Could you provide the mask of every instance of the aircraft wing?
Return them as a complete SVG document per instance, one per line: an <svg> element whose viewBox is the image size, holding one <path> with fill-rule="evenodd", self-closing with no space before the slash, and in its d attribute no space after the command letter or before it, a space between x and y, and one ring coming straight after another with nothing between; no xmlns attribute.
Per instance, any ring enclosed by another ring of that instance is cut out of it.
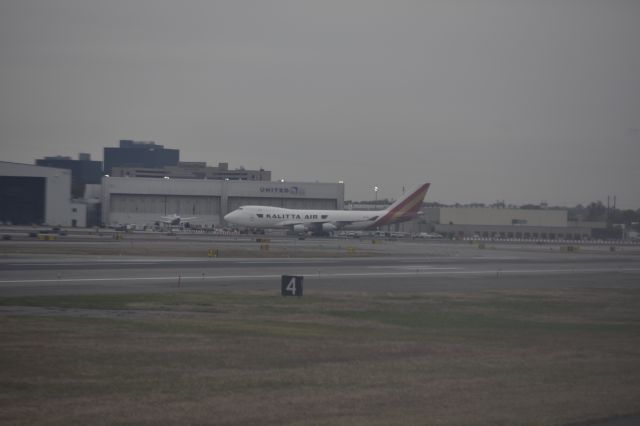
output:
<svg viewBox="0 0 640 426"><path fill-rule="evenodd" d="M299 225L303 225L309 227L321 227L323 224L330 223L339 228L343 226L361 222L373 222L378 219L379 216L376 215L365 219L357 220L353 220L339 221L328 219L318 219L311 222L307 221L295 220L286 220L282 221L277 224L279 226L286 227Z"/></svg>
<svg viewBox="0 0 640 426"><path fill-rule="evenodd" d="M294 229L301 226L308 231L317 232L327 232L335 230L339 230L349 225L356 224L360 222L373 222L377 217L360 220L344 221L333 221L328 219L324 220L314 220L313 222L309 222L297 220L287 220L278 223L278 226Z"/></svg>
<svg viewBox="0 0 640 426"><path fill-rule="evenodd" d="M301 225L311 227L317 224L321 225L321 224L330 222L329 220L323 221L306 222L298 220L286 220L278 223L277 226L288 227L296 226L297 225Z"/></svg>
<svg viewBox="0 0 640 426"><path fill-rule="evenodd" d="M331 222L335 224L338 229L344 226L353 224L357 224L363 222L373 222L380 216L375 216L368 218L359 220L339 221Z"/></svg>

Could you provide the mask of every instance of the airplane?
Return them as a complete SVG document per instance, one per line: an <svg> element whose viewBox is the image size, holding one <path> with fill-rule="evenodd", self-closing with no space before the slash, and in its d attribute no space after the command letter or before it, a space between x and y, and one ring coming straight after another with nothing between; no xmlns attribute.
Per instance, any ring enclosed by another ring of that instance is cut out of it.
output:
<svg viewBox="0 0 640 426"><path fill-rule="evenodd" d="M330 210L294 209L266 206L242 206L224 216L224 220L233 224L254 228L284 228L297 233L310 232L314 234L325 234L333 231L344 230L372 230L384 225L410 220L417 217L430 183L424 183L412 192L398 200L385 210L371 211Z"/></svg>
<svg viewBox="0 0 640 426"><path fill-rule="evenodd" d="M197 217L182 217L176 214L173 214L165 216L161 216L161 222L174 226L177 226L187 220L194 219Z"/></svg>

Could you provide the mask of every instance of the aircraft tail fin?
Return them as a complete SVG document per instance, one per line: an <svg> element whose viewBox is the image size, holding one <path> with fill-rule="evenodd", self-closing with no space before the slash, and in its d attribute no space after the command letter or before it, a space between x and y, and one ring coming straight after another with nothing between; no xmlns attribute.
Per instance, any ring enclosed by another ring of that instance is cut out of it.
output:
<svg viewBox="0 0 640 426"><path fill-rule="evenodd" d="M395 202L385 210L383 216L382 214L374 224L375 227L412 219L417 216L430 185L430 183L424 183L412 192L406 195Z"/></svg>

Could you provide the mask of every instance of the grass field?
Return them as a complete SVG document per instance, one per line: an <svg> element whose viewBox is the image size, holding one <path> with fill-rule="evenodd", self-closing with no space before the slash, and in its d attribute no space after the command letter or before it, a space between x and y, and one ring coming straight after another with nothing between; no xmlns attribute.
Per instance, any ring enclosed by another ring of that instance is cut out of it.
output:
<svg viewBox="0 0 640 426"><path fill-rule="evenodd" d="M600 289L594 290L479 292L468 294L321 294L292 299L258 293L222 293L16 298L0 298L0 305L14 310L0 314L0 422L8 424L92 424L375 425L408 424L460 425L552 425L640 413L640 290Z"/></svg>

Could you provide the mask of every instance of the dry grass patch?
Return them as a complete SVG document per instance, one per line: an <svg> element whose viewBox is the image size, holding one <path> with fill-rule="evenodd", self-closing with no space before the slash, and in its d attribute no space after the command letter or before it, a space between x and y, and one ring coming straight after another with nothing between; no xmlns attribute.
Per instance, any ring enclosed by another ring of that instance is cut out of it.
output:
<svg viewBox="0 0 640 426"><path fill-rule="evenodd" d="M640 396L640 291L611 289L537 292L496 292L465 294L374 295L325 294L290 300L261 294L220 293L55 297L0 299L0 305L41 307L62 306L71 310L64 315L39 316L25 309L24 315L0 316L0 423L97 423L174 424L178 423L359 425L408 424L557 424L638 412ZM104 315L120 310L143 311L143 316ZM95 312L96 316L69 316L76 308Z"/></svg>

